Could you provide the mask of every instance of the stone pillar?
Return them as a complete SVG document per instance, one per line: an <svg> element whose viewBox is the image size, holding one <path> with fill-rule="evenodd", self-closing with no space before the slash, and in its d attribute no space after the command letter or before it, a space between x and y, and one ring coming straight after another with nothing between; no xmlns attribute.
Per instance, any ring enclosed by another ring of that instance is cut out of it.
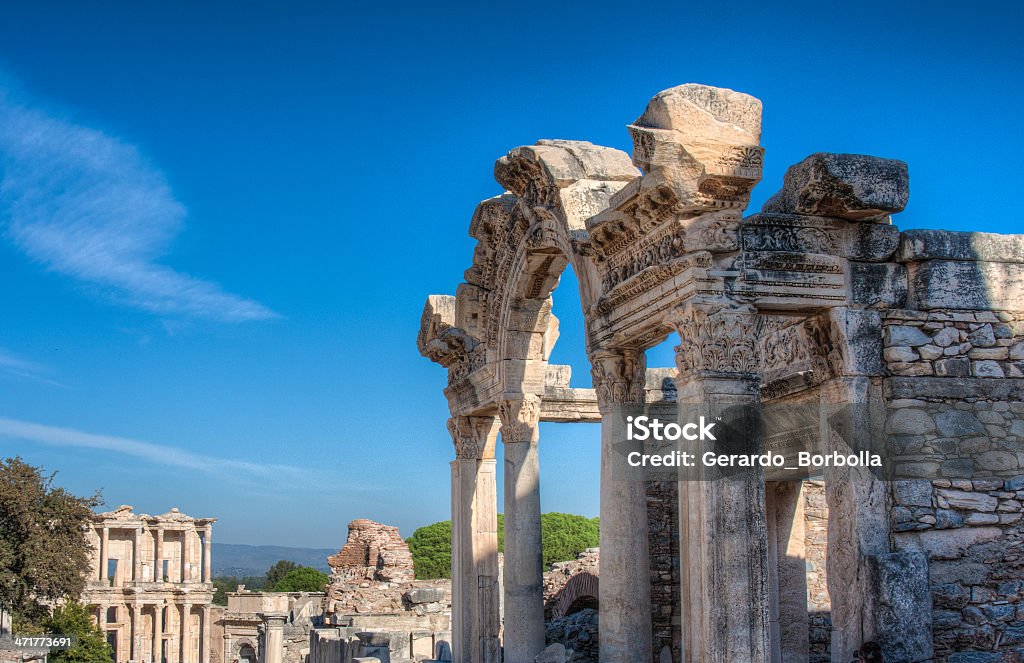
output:
<svg viewBox="0 0 1024 663"><path fill-rule="evenodd" d="M210 663L210 637L211 631L210 627L211 611L211 605L203 605L200 628L200 663ZM231 663L226 660L222 663Z"/></svg>
<svg viewBox="0 0 1024 663"><path fill-rule="evenodd" d="M180 637L181 644L180 647L180 663L192 663L191 650L191 635L190 631L191 623L190 617L191 615L191 603L182 603L181 608Z"/></svg>
<svg viewBox="0 0 1024 663"><path fill-rule="evenodd" d="M212 527L208 525L204 531L203 544L203 582L208 583L212 582L211 553L211 543Z"/></svg>
<svg viewBox="0 0 1024 663"><path fill-rule="evenodd" d="M496 465L494 458L494 448L498 430L498 420L494 417L454 417L447 422L456 450L456 460L452 462L452 587L453 599L452 630L453 660L457 663L499 663L501 654L499 636L500 627L497 550Z"/></svg>
<svg viewBox="0 0 1024 663"><path fill-rule="evenodd" d="M133 550L133 561L132 580L138 582L142 580L142 570L141 547L142 530L140 526L134 531Z"/></svg>
<svg viewBox="0 0 1024 663"><path fill-rule="evenodd" d="M681 586L684 660L690 663L728 663L735 661L766 663L771 657L769 610L769 576L763 468L757 468L720 479L702 473L702 481L688 474L679 484L681 524ZM721 453L760 453L762 445L752 411L759 401L758 361L755 346L757 315L755 309L718 298L700 297L683 305L673 318L681 339L676 351L679 425L698 421L700 416L713 423L723 416L717 441L695 441L689 448L696 456L699 468L701 454L711 450ZM725 438L746 440L742 450L721 448ZM722 433L727 424L737 432L729 436Z"/></svg>
<svg viewBox="0 0 1024 663"><path fill-rule="evenodd" d="M99 610L98 615L98 629L102 632L104 640L106 639L107 619L107 611L108 605L101 603L97 606Z"/></svg>
<svg viewBox="0 0 1024 663"><path fill-rule="evenodd" d="M132 636L131 643L131 660L137 663L141 663L142 659L142 606L136 603L131 605L131 632Z"/></svg>
<svg viewBox="0 0 1024 663"><path fill-rule="evenodd" d="M601 351L591 357L593 381L602 417L601 442L600 515L601 580L598 586L600 621L599 657L602 663L629 663L653 656L646 490L643 468L629 468L619 445L624 441L624 425L627 411L641 410L644 398L646 362L643 351Z"/></svg>
<svg viewBox="0 0 1024 663"><path fill-rule="evenodd" d="M538 440L541 397L530 394L517 394L499 402L502 441L504 446L504 658L507 663L529 663L545 648L545 638L543 610L542 549L540 507Z"/></svg>
<svg viewBox="0 0 1024 663"><path fill-rule="evenodd" d="M158 525L156 532L155 552L154 581L161 582L164 580L163 564L163 548L164 532L162 527Z"/></svg>
<svg viewBox="0 0 1024 663"><path fill-rule="evenodd" d="M191 563L192 557L191 552L191 540L192 530L185 529L181 533L181 553L179 557L179 564L180 570L179 577L181 583L191 582Z"/></svg>
<svg viewBox="0 0 1024 663"><path fill-rule="evenodd" d="M162 648L163 650L163 605L160 603L154 604L153 653L153 663L163 663Z"/></svg>
<svg viewBox="0 0 1024 663"><path fill-rule="evenodd" d="M100 575L99 577L101 581L108 579L108 556L109 534L109 528L105 526L101 530L100 553Z"/></svg>
<svg viewBox="0 0 1024 663"><path fill-rule="evenodd" d="M262 657L264 663L282 663L284 642L283 635L283 628L288 615L284 613L263 613L259 615L264 622L265 630L264 644L265 650Z"/></svg>

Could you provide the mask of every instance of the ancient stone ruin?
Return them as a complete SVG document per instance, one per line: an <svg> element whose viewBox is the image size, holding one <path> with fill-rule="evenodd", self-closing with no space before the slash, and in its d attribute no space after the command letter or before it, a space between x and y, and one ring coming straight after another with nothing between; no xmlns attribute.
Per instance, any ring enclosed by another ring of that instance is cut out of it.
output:
<svg viewBox="0 0 1024 663"><path fill-rule="evenodd" d="M634 155L580 141L547 140L512 150L495 164L495 177L505 192L479 203L468 228L477 245L456 294L428 296L418 337L420 353L447 368L448 427L456 450L451 466L453 539L452 642L455 662L529 663L546 648L539 490L539 422L599 422L602 440L599 652L602 663L650 660L704 662L823 660L847 663L865 640L878 641L889 661L1010 661L1024 649L1024 571L1020 556L1024 468L1024 237L920 230L901 232L891 222L910 197L907 166L899 161L852 154L814 154L789 169L782 188L757 214L742 216L762 172L761 103L749 94L685 84L659 93L631 126ZM822 457L864 453L884 458L884 467L824 464L794 473L757 468L737 474L659 475L623 463L619 434L627 412L737 423L756 453L797 445ZM594 388L572 386L570 370L547 361L559 333L551 299L564 269L570 265L577 276ZM503 446L505 537L503 584L497 563L495 446L500 433ZM646 367L646 351L668 338L678 339L674 367ZM814 413L813 421L768 416L786 409Z"/></svg>
<svg viewBox="0 0 1024 663"><path fill-rule="evenodd" d="M322 603L323 624L311 632L309 663L346 663L361 656L374 656L392 662L441 658L441 651L450 651L451 594L449 580L414 581L413 559L397 528L365 519L357 519L349 524L347 541L338 553L327 559L332 572Z"/></svg>

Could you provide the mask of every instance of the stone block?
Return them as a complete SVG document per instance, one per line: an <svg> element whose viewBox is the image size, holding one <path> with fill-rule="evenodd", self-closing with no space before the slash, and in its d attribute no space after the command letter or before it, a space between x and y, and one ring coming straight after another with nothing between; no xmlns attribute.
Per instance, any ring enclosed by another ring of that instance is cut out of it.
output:
<svg viewBox="0 0 1024 663"><path fill-rule="evenodd" d="M907 272L905 266L894 263L872 263L850 262L850 298L852 303L873 308L902 308L905 304L908 291Z"/></svg>
<svg viewBox="0 0 1024 663"><path fill-rule="evenodd" d="M902 232L897 260L904 262L935 260L981 261L992 262L1017 262L1024 263L1024 235L1010 235L987 233L916 229Z"/></svg>
<svg viewBox="0 0 1024 663"><path fill-rule="evenodd" d="M942 497L951 508L972 510L983 512L994 512L998 504L998 499L986 493L976 492L970 492L941 488L936 490L938 496Z"/></svg>
<svg viewBox="0 0 1024 663"><path fill-rule="evenodd" d="M966 358L947 358L934 361L934 371L936 376L943 377L970 377L971 369L970 361Z"/></svg>
<svg viewBox="0 0 1024 663"><path fill-rule="evenodd" d="M894 495L897 503L904 506L932 507L932 486L930 482L926 481L897 481L893 483Z"/></svg>
<svg viewBox="0 0 1024 663"><path fill-rule="evenodd" d="M890 417L888 424L888 431L894 435L921 435L934 432L936 428L935 423L930 415L923 410L910 408L896 410Z"/></svg>
<svg viewBox="0 0 1024 663"><path fill-rule="evenodd" d="M763 211L835 217L858 221L886 221L889 215L903 210L909 197L909 178L906 163L899 161L863 155L847 154L815 153L789 168L785 175L782 189L764 204Z"/></svg>
<svg viewBox="0 0 1024 663"><path fill-rule="evenodd" d="M958 560L965 556L972 547L998 539L1003 535L1002 530L998 527L989 526L939 530L928 530L906 534L894 535L894 542L897 550L919 550L925 552L931 559L948 560Z"/></svg>
<svg viewBox="0 0 1024 663"><path fill-rule="evenodd" d="M409 602L413 604L421 604L439 602L444 601L445 597L445 590L442 588L432 588L426 587L424 588L417 588L408 590L405 595Z"/></svg>
<svg viewBox="0 0 1024 663"><path fill-rule="evenodd" d="M900 552L866 556L867 577L864 585L868 590L865 597L864 612L865 631L874 635L874 639L881 645L886 661L922 661L932 658L932 601L928 578L928 559L924 553L912 551Z"/></svg>
<svg viewBox="0 0 1024 663"><path fill-rule="evenodd" d="M935 426L940 434L947 437L958 437L973 434L984 433L984 427L974 414L959 410L949 410L938 414L934 416Z"/></svg>
<svg viewBox="0 0 1024 663"><path fill-rule="evenodd" d="M1024 309L1024 264L1008 263L931 260L926 262L908 264L908 277L909 287L907 306L919 310L945 309L988 310L1003 310L1012 311Z"/></svg>
<svg viewBox="0 0 1024 663"><path fill-rule="evenodd" d="M901 346L915 347L930 343L930 339L928 335L924 333L920 327L905 325L888 325L884 329L886 347Z"/></svg>
<svg viewBox="0 0 1024 663"><path fill-rule="evenodd" d="M977 361L972 361L971 365L972 375L978 378L1005 378L1005 373L1002 367L997 361L991 360L981 360Z"/></svg>

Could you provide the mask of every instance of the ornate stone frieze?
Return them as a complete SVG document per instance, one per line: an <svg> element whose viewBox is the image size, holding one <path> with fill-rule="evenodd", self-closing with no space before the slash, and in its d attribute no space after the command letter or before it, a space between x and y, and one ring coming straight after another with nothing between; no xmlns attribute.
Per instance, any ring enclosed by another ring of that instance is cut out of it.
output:
<svg viewBox="0 0 1024 663"><path fill-rule="evenodd" d="M736 374L757 375L759 370L757 338L758 315L756 309L749 305L736 303L723 298L698 297L687 302L674 313L671 320L680 335L680 343L676 348L676 365L681 377L704 373L715 374Z"/></svg>
<svg viewBox="0 0 1024 663"><path fill-rule="evenodd" d="M490 416L457 416L449 419L447 425L455 447L457 459L478 459L493 458L494 450L494 444L498 431L498 421L496 417Z"/></svg>
<svg viewBox="0 0 1024 663"><path fill-rule="evenodd" d="M500 400L498 404L503 443L529 442L535 438L541 414L541 398L533 394L520 394L513 397Z"/></svg>
<svg viewBox="0 0 1024 663"><path fill-rule="evenodd" d="M762 397L766 399L778 397L818 384L836 375L843 361L840 342L835 336L836 332L828 315L807 317L763 316L757 340L757 349L761 361Z"/></svg>
<svg viewBox="0 0 1024 663"><path fill-rule="evenodd" d="M642 349L600 351L591 357L593 385L596 391L599 408L603 411L618 405L643 402L646 372L646 356Z"/></svg>

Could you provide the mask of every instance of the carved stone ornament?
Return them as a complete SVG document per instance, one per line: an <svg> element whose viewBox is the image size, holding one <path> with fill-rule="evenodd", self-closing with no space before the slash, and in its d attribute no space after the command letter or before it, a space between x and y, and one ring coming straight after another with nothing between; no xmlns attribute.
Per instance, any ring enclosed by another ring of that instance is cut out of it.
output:
<svg viewBox="0 0 1024 663"><path fill-rule="evenodd" d="M597 352L591 359L593 384L596 391L599 407L603 412L611 407L631 403L643 403L646 371L646 356L643 351L629 350Z"/></svg>
<svg viewBox="0 0 1024 663"><path fill-rule="evenodd" d="M493 443L497 433L497 420L493 417L458 416L448 419L447 425L455 447L457 459L478 459L493 458L494 449Z"/></svg>
<svg viewBox="0 0 1024 663"><path fill-rule="evenodd" d="M758 316L755 307L717 298L697 298L688 302L678 309L673 320L682 341L676 348L676 363L680 377L702 373L737 374L758 374L759 364L756 346L756 328Z"/></svg>
<svg viewBox="0 0 1024 663"><path fill-rule="evenodd" d="M501 431L503 443L528 442L534 439L539 424L541 408L541 398L533 394L522 394L512 398L500 400L498 404L501 423Z"/></svg>

